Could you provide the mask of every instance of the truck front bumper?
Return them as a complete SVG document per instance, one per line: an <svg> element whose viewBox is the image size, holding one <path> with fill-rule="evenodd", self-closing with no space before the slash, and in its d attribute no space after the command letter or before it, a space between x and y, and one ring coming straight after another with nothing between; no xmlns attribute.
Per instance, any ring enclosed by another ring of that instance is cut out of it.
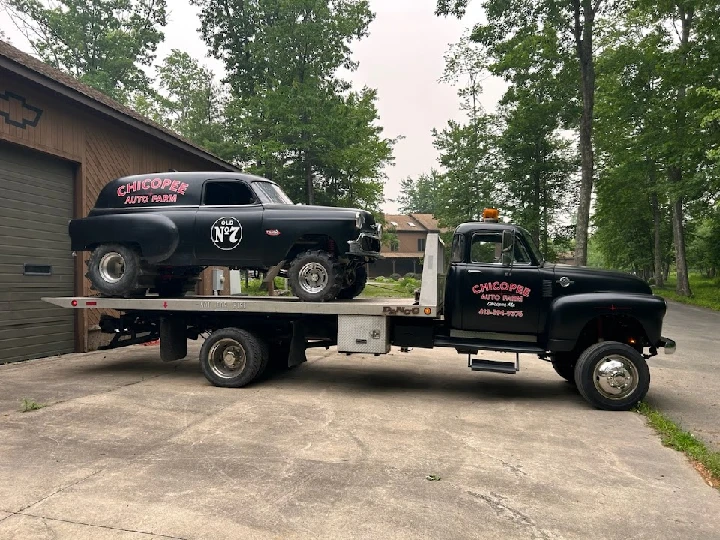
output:
<svg viewBox="0 0 720 540"><path fill-rule="evenodd" d="M669 338L661 337L659 347L663 347L665 354L672 354L676 352L677 346L675 341Z"/></svg>

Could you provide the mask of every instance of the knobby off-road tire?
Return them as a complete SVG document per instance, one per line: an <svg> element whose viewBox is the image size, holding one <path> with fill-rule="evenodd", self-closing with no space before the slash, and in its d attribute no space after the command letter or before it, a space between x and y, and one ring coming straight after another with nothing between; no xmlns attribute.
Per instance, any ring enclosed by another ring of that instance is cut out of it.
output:
<svg viewBox="0 0 720 540"><path fill-rule="evenodd" d="M351 299L360 295L366 286L368 278L367 267L363 264L352 271L354 274L351 279L350 284L340 290L337 296L338 299Z"/></svg>
<svg viewBox="0 0 720 540"><path fill-rule="evenodd" d="M575 381L580 394L593 406L600 409L617 411L630 409L645 396L649 388L650 378L649 369L643 355L633 348L623 343L608 341L593 344L580 355L575 370Z"/></svg>
<svg viewBox="0 0 720 540"><path fill-rule="evenodd" d="M322 251L308 251L295 258L290 267L288 274L290 287L294 295L303 301L312 302L321 302L333 300L337 297L342 287L343 274L341 267L329 253Z"/></svg>
<svg viewBox="0 0 720 540"><path fill-rule="evenodd" d="M93 289L104 296L117 297L133 296L138 294L140 288L138 283L141 271L140 266L140 256L138 252L130 247L118 244L103 244L94 249L88 261L88 271L86 276L91 282Z"/></svg>
<svg viewBox="0 0 720 540"><path fill-rule="evenodd" d="M245 330L234 328L225 328L213 332L203 345L200 352L200 362L202 371L206 378L215 386L237 388L245 386L255 380L267 365L269 355L267 347L256 335Z"/></svg>

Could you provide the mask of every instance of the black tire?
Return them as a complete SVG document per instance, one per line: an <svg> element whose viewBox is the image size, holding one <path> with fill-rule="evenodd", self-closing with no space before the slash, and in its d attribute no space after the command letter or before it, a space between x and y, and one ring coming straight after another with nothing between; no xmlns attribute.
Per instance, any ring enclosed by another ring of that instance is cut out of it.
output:
<svg viewBox="0 0 720 540"><path fill-rule="evenodd" d="M367 269L364 264L350 271L355 275L351 277L350 283L348 286L341 289L337 296L338 299L351 299L360 295L366 286L368 278Z"/></svg>
<svg viewBox="0 0 720 540"><path fill-rule="evenodd" d="M581 395L596 408L615 411L628 410L644 398L649 388L650 380L649 369L643 355L633 348L623 343L607 341L593 344L580 355L575 370L575 382ZM602 374L603 367L606 372ZM623 389L623 384L628 384Z"/></svg>
<svg viewBox="0 0 720 540"><path fill-rule="evenodd" d="M165 362L169 362L183 359L187 357L187 325L185 319L176 317L163 317L160 321L160 353L161 361Z"/></svg>
<svg viewBox="0 0 720 540"><path fill-rule="evenodd" d="M200 362L202 371L206 378L215 386L234 388L242 387L252 382L266 363L262 342L253 334L247 331L235 328L225 328L213 332L203 345L200 352ZM225 358L226 353L234 356L233 361L238 362L237 366L228 364ZM238 358L239 353L242 357Z"/></svg>
<svg viewBox="0 0 720 540"><path fill-rule="evenodd" d="M117 297L131 296L140 290L138 282L140 274L140 256L138 252L130 247L118 244L103 244L94 249L88 261L88 272L85 276L90 279L93 289L104 296Z"/></svg>
<svg viewBox="0 0 720 540"><path fill-rule="evenodd" d="M577 360L577 354L570 352L566 352L562 353L556 353L552 359L552 366L556 373L570 384L575 385L575 381L574 377Z"/></svg>
<svg viewBox="0 0 720 540"><path fill-rule="evenodd" d="M303 301L312 302L321 302L334 300L337 296L341 289L343 276L340 267L331 255L323 251L308 251L297 256L291 264L288 275L290 287L294 295Z"/></svg>
<svg viewBox="0 0 720 540"><path fill-rule="evenodd" d="M158 281L154 288L158 296L167 298L184 296L188 289L189 284L187 279L173 279L171 280Z"/></svg>

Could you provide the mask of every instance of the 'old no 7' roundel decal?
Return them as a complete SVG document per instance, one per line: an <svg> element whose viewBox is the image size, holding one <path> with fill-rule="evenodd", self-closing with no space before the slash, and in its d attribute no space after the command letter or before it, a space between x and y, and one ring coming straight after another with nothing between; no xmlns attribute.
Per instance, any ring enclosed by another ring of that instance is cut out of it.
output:
<svg viewBox="0 0 720 540"><path fill-rule="evenodd" d="M231 250L237 247L242 240L242 227L240 223L236 218L230 217L224 217L216 220L211 228L211 240L216 247L222 250Z"/></svg>

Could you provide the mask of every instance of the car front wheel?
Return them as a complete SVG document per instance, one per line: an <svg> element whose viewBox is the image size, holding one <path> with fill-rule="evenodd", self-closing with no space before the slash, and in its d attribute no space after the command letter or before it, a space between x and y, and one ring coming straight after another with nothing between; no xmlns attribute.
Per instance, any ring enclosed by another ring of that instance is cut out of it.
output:
<svg viewBox="0 0 720 540"><path fill-rule="evenodd" d="M103 296L118 297L130 296L138 293L139 287L138 281L140 273L140 257L137 251L127 246L116 244L103 244L94 249L88 261L88 271L86 275L91 282L92 288Z"/></svg>
<svg viewBox="0 0 720 540"><path fill-rule="evenodd" d="M295 258L290 267L288 274L289 283L293 294L303 301L314 302L320 302L334 300L342 288L343 276L340 266L331 255L323 251L308 251Z"/></svg>
<svg viewBox="0 0 720 540"><path fill-rule="evenodd" d="M351 299L360 295L366 286L368 278L367 269L364 264L348 270L345 276L345 283L337 296L338 299Z"/></svg>

